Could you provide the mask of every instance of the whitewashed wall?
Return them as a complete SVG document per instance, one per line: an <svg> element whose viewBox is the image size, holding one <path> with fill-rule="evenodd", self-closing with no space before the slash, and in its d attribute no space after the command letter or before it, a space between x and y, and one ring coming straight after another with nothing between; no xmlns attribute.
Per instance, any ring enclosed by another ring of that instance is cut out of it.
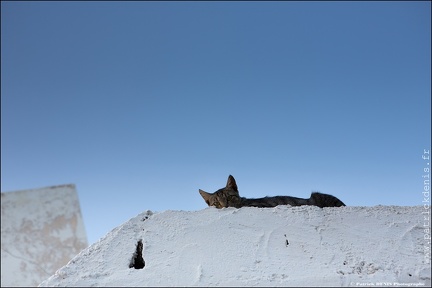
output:
<svg viewBox="0 0 432 288"><path fill-rule="evenodd" d="M77 193L74 185L64 185L37 189L12 192L1 193L1 286L36 286L54 273L83 249L87 247L87 238L81 214Z"/></svg>

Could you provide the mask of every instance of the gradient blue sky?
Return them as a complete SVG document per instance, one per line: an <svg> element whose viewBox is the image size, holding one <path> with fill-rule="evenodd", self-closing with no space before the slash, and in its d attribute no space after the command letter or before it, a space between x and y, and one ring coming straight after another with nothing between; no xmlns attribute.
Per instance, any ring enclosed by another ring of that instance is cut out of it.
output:
<svg viewBox="0 0 432 288"><path fill-rule="evenodd" d="M229 173L236 177L241 196L289 195L308 198L312 190L333 194L350 206L395 205L421 205L423 198L423 150L431 147L431 2L7 2L1 1L1 192L76 183L89 242L93 243L112 229L144 210L198 210L207 207L198 193L198 188L211 192L225 186Z"/></svg>

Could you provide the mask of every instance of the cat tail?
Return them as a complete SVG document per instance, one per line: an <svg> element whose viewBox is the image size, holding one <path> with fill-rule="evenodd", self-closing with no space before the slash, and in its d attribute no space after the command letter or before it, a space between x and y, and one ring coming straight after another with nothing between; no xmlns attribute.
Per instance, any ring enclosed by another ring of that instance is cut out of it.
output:
<svg viewBox="0 0 432 288"><path fill-rule="evenodd" d="M317 192L313 192L310 197L309 200L309 205L313 205L317 206L321 208L326 207L337 207L346 206L343 202L336 197L333 196L328 194L325 194Z"/></svg>

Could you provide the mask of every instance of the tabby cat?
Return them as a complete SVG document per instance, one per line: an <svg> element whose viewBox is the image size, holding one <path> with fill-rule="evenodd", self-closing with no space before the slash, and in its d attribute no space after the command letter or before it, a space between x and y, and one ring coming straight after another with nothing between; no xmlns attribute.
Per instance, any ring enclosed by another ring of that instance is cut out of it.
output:
<svg viewBox="0 0 432 288"><path fill-rule="evenodd" d="M237 208L246 207L258 207L262 208L267 207L274 207L280 205L289 205L293 206L308 205L312 205L320 207L336 207L345 206L345 204L337 198L331 195L315 192L311 194L310 198L306 199L289 196L278 196L259 198L248 198L240 197L235 179L232 175L229 175L227 182L226 187L220 189L213 193L208 193L200 189L199 192L205 201L209 206L213 206L217 208L233 207Z"/></svg>

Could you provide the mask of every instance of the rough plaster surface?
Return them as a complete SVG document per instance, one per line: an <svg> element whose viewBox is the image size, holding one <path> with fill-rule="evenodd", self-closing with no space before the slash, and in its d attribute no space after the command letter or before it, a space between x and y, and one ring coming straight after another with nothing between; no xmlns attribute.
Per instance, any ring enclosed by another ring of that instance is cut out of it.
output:
<svg viewBox="0 0 432 288"><path fill-rule="evenodd" d="M1 193L1 286L36 286L54 273L88 245L77 194L74 185L63 185L37 189L12 192Z"/></svg>
<svg viewBox="0 0 432 288"><path fill-rule="evenodd" d="M40 287L99 287L103 286L118 287L188 287L192 286L205 287L320 287L324 286L335 287L341 286L364 287L368 286L417 287L431 287L430 230L424 227L430 222L424 218L431 214L428 206L380 206L366 207L354 206L321 208L314 206L291 207L283 205L274 208L261 208L251 207L218 209L211 207L197 211L172 211L155 212L147 211L140 214L114 229L98 241L82 251L51 277L41 283ZM136 264L137 252L141 252L144 261L140 267L131 267L132 258Z"/></svg>

